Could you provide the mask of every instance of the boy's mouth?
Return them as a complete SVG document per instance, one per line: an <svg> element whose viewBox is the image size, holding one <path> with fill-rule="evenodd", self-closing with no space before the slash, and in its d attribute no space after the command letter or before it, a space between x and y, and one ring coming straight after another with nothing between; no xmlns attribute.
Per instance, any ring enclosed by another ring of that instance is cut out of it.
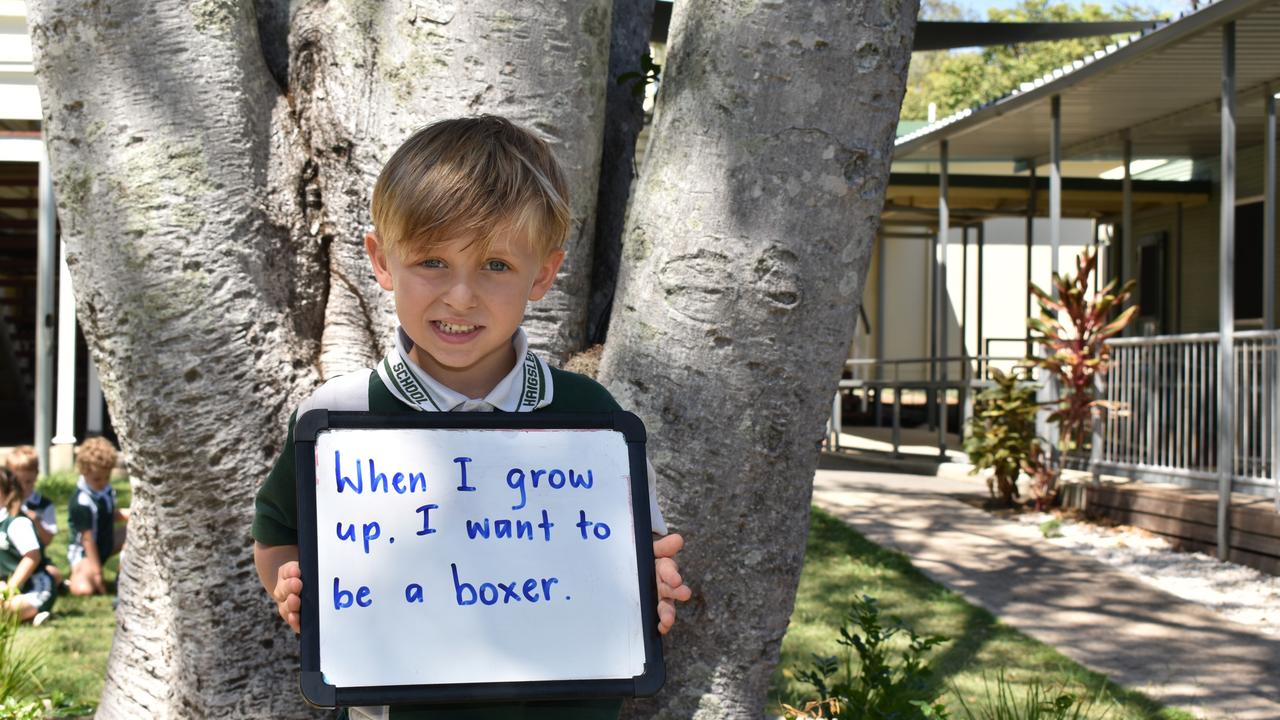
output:
<svg viewBox="0 0 1280 720"><path fill-rule="evenodd" d="M471 325L455 324L442 321L433 321L433 325L441 332L448 335L464 335L472 333L483 327L478 325Z"/></svg>

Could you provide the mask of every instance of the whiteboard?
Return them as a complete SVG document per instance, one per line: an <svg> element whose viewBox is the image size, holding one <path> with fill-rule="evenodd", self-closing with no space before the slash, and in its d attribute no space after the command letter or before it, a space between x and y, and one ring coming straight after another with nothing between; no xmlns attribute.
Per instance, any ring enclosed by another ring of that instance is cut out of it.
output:
<svg viewBox="0 0 1280 720"><path fill-rule="evenodd" d="M630 413L567 416L478 413L420 413L401 415L312 411L299 420L295 434L299 487L300 555L303 568L303 689L309 700L320 705L649 694L661 663L656 633L656 605L642 424Z"/></svg>

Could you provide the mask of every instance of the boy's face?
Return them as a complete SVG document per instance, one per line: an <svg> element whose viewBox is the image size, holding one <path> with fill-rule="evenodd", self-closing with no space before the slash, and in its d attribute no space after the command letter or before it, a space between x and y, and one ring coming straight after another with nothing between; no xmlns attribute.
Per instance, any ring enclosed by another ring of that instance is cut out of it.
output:
<svg viewBox="0 0 1280 720"><path fill-rule="evenodd" d="M415 345L412 358L441 383L475 398L489 392L516 363L510 339L522 321L528 301L541 299L551 286L565 253L558 249L543 257L523 235L495 240L483 256L468 236L456 239L431 250L403 259L383 248L375 234L366 235L366 245L378 283L385 289L393 291L398 319Z"/></svg>
<svg viewBox="0 0 1280 720"><path fill-rule="evenodd" d="M20 485L23 498L30 496L34 489L37 473L36 469L21 469L12 463L6 463L6 466L18 481Z"/></svg>
<svg viewBox="0 0 1280 720"><path fill-rule="evenodd" d="M79 468L81 474L89 487L96 491L101 490L107 486L110 480L111 468L107 467L91 466L81 465Z"/></svg>

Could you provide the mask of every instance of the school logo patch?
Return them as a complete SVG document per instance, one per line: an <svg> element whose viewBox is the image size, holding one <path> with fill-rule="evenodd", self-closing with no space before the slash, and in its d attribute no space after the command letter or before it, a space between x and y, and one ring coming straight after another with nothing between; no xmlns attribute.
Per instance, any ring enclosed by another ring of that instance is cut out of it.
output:
<svg viewBox="0 0 1280 720"><path fill-rule="evenodd" d="M527 353L524 364L524 387L521 399L521 406L536 408L543 395L542 372L536 357L531 353Z"/></svg>
<svg viewBox="0 0 1280 720"><path fill-rule="evenodd" d="M408 397L416 402L421 402L428 399L428 394L409 369L403 362L399 362L392 366L393 375L402 389Z"/></svg>

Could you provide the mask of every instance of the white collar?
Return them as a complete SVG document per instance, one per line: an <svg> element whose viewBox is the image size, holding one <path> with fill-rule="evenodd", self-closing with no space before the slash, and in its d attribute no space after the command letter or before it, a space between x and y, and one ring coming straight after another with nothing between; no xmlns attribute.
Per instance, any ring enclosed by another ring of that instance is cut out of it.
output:
<svg viewBox="0 0 1280 720"><path fill-rule="evenodd" d="M77 486L78 489L88 494L95 499L107 498L111 495L112 487L109 482L102 490L95 490L89 486L82 475L78 477Z"/></svg>
<svg viewBox="0 0 1280 720"><path fill-rule="evenodd" d="M472 399L440 383L412 360L411 353L414 344L402 328L397 328L394 347L378 365L377 371L382 382L398 400L421 411L481 411L528 412L550 404L553 397L553 384L549 367L544 361L530 350L527 335L521 327L511 337L517 363L482 399Z"/></svg>

